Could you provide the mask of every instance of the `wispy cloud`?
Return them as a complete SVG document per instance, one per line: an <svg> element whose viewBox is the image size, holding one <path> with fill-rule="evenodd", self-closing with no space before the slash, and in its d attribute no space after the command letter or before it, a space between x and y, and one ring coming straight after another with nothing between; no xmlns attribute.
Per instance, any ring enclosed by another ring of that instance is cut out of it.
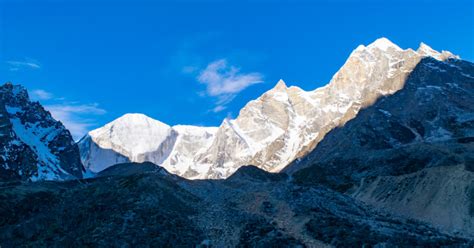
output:
<svg viewBox="0 0 474 248"><path fill-rule="evenodd" d="M216 113L219 112L220 112L226 109L226 107L222 105L218 105L216 106L211 110Z"/></svg>
<svg viewBox="0 0 474 248"><path fill-rule="evenodd" d="M101 115L106 114L106 111L98 106L98 104L72 104L64 103L60 104L46 105L45 108L50 111L52 115L56 120L60 120L71 133L76 141L77 140L87 133L92 126L96 125L95 121L89 118L92 116L97 115Z"/></svg>
<svg viewBox="0 0 474 248"><path fill-rule="evenodd" d="M206 95L217 98L216 105L213 109L213 112L219 112L226 109L226 105L234 99L237 94L249 86L263 82L263 75L259 73L241 73L239 68L228 64L227 59L221 59L212 62L198 75L197 80L201 83L206 85Z"/></svg>
<svg viewBox="0 0 474 248"><path fill-rule="evenodd" d="M81 103L67 100L65 97L59 97L46 89L36 89L29 91L29 93L32 100L40 101L46 110L48 110L52 115L54 119L61 121L64 125L71 133L74 139L77 140L87 133L93 127L97 125L96 118L99 116L108 113L96 103Z"/></svg>
<svg viewBox="0 0 474 248"><path fill-rule="evenodd" d="M30 95L33 100L47 100L52 99L54 95L52 93L42 89L37 89L32 91L31 91Z"/></svg>
<svg viewBox="0 0 474 248"><path fill-rule="evenodd" d="M26 58L28 59L22 60L12 60L5 62L10 66L9 69L11 71L17 71L21 69L40 69L41 67L38 62L32 59Z"/></svg>
<svg viewBox="0 0 474 248"><path fill-rule="evenodd" d="M191 74L197 71L198 69L198 67L196 66L184 66L181 70L182 73L187 74Z"/></svg>

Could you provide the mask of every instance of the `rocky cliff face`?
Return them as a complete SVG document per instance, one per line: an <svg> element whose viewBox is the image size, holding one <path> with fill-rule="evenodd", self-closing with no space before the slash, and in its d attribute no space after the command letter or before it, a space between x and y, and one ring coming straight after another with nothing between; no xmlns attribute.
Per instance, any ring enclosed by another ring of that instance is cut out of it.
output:
<svg viewBox="0 0 474 248"><path fill-rule="evenodd" d="M357 117L329 133L313 152L303 159L292 164L286 171L290 173L295 171L294 178L302 184L322 184L352 195L356 198L381 207L435 224L451 231L464 232L474 236L474 203L473 199L474 174L472 166L474 162L474 65L469 62L456 59L441 61L429 57L423 59L409 75L404 87L393 95L381 98L374 104L360 111Z"/></svg>
<svg viewBox="0 0 474 248"><path fill-rule="evenodd" d="M272 89L257 99L248 103L234 120L224 120L218 128L189 127L191 132L175 130L162 141L161 137L154 139L154 146L137 156L115 137L99 135L99 133L111 133L111 124L89 133L90 138L84 140L80 145L84 164L95 172L119 162L128 161L140 162L150 161L160 165L172 172L189 179L204 178L227 178L241 166L251 164L270 172L278 172L294 160L302 157L313 149L330 130L345 123L356 116L360 109L372 104L380 97L392 94L403 88L407 76L424 56L431 56L439 60L456 57L448 52L439 53L422 43L417 51L410 49L404 50L382 37L366 47L361 45L353 51L346 62L327 86L307 92L297 87L287 87L282 80ZM140 136L134 134L146 132L141 128L142 124L132 124L141 120L136 118L120 135L134 137L133 144L141 144L154 135Z"/></svg>
<svg viewBox="0 0 474 248"><path fill-rule="evenodd" d="M4 180L59 180L73 178L81 178L83 173L83 167L80 159L79 150L68 130L59 122L53 119L50 114L37 102L30 102L26 89L21 86L7 83L0 87L0 177Z"/></svg>

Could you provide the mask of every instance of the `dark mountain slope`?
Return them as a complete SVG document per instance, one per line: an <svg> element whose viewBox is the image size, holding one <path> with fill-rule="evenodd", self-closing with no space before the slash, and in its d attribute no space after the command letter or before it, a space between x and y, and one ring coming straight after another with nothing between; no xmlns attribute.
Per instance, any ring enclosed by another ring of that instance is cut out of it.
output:
<svg viewBox="0 0 474 248"><path fill-rule="evenodd" d="M165 169L150 162L145 162L143 163L124 163L115 165L107 168L96 175L97 177L120 176L127 176L136 174L151 173L161 173L170 177L174 176L165 170Z"/></svg>
<svg viewBox="0 0 474 248"><path fill-rule="evenodd" d="M474 159L474 65L466 61L451 59L443 62L430 58L425 58L416 67L408 78L403 89L390 96L380 99L373 105L361 111L356 118L348 122L345 126L337 128L330 132L312 153L303 159L292 164L286 169L300 185L325 185L339 191L349 193L366 202L439 225L450 231L458 231L474 235L473 195L474 179L473 167Z"/></svg>
<svg viewBox="0 0 474 248"><path fill-rule="evenodd" d="M473 242L443 234L429 226L409 219L395 217L383 212L373 210L346 195L321 187L299 186L288 182L286 175L271 174L253 167L244 167L228 180L212 180L190 181L158 171L145 170L142 174L134 169L131 175L102 176L94 179L59 182L12 183L0 185L0 221L0 243L1 247L36 246L60 247L69 246L125 246L192 247L210 245L214 247L320 247L329 244L340 247L382 244L407 246L414 245L426 246L471 247ZM125 171L131 168L144 168L133 164L116 165L115 170Z"/></svg>
<svg viewBox="0 0 474 248"><path fill-rule="evenodd" d="M86 246L115 247L121 247L126 244L130 246L177 247L191 247L205 239L202 232L190 221L191 217L197 213L196 209L203 206L200 199L187 192L160 174L153 175L146 173L127 176L105 177L78 181L22 183L15 185L2 185L0 192L0 200L3 204L0 208L0 246L5 247L31 246L36 247L82 247Z"/></svg>

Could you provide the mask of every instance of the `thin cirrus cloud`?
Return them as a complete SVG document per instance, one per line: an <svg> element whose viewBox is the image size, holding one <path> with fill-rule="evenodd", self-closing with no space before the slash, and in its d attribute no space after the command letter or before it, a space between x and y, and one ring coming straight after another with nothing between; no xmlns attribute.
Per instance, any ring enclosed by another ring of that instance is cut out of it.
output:
<svg viewBox="0 0 474 248"><path fill-rule="evenodd" d="M93 119L94 116L102 115L107 112L96 104L81 104L72 102L63 102L64 98L56 98L54 94L43 89L37 89L31 91L30 95L32 100L35 100L47 102L53 102L53 104L46 104L44 107L52 114L53 118L62 122L71 133L75 140L77 140L87 133L92 126L97 125Z"/></svg>
<svg viewBox="0 0 474 248"><path fill-rule="evenodd" d="M37 89L30 92L32 100L48 100L53 98L55 96L52 93L42 89Z"/></svg>
<svg viewBox="0 0 474 248"><path fill-rule="evenodd" d="M222 59L211 62L197 77L198 82L206 85L206 90L205 95L217 98L216 105L212 110L214 112L220 112L226 109L226 105L233 100L238 93L250 86L256 84L263 82L263 75L255 72L249 73L241 73L239 68L228 64L227 59Z"/></svg>
<svg viewBox="0 0 474 248"><path fill-rule="evenodd" d="M11 60L6 62L9 66L9 70L12 71L18 71L22 69L39 69L42 67L34 60L30 59L27 59L23 60Z"/></svg>
<svg viewBox="0 0 474 248"><path fill-rule="evenodd" d="M90 117L106 114L106 110L102 109L96 103L92 104L85 104L63 103L61 104L45 105L45 109L49 111L56 120L60 120L71 133L75 140L79 139L88 132L90 128L96 124L94 120Z"/></svg>

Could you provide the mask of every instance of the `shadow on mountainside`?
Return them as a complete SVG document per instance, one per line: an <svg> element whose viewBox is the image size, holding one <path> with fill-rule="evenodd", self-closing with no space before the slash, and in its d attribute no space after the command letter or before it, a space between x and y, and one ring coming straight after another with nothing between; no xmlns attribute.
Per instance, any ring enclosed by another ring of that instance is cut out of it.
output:
<svg viewBox="0 0 474 248"><path fill-rule="evenodd" d="M421 60L406 80L405 87L392 95L380 98L376 103L360 111L356 117L348 122L344 126L332 129L311 153L304 158L289 165L284 171L292 175L295 182L301 185L324 185L340 192L351 194L357 198L377 206L392 209L395 213L403 209L403 214L443 226L450 231L462 231L474 236L474 197L471 189L474 188L474 65L470 62L453 59L442 62L429 57ZM436 219L436 214L448 217ZM454 216L456 212L462 212L462 216ZM443 201L451 201L448 207ZM390 185L389 181L397 187ZM423 196L421 200L417 198Z"/></svg>

